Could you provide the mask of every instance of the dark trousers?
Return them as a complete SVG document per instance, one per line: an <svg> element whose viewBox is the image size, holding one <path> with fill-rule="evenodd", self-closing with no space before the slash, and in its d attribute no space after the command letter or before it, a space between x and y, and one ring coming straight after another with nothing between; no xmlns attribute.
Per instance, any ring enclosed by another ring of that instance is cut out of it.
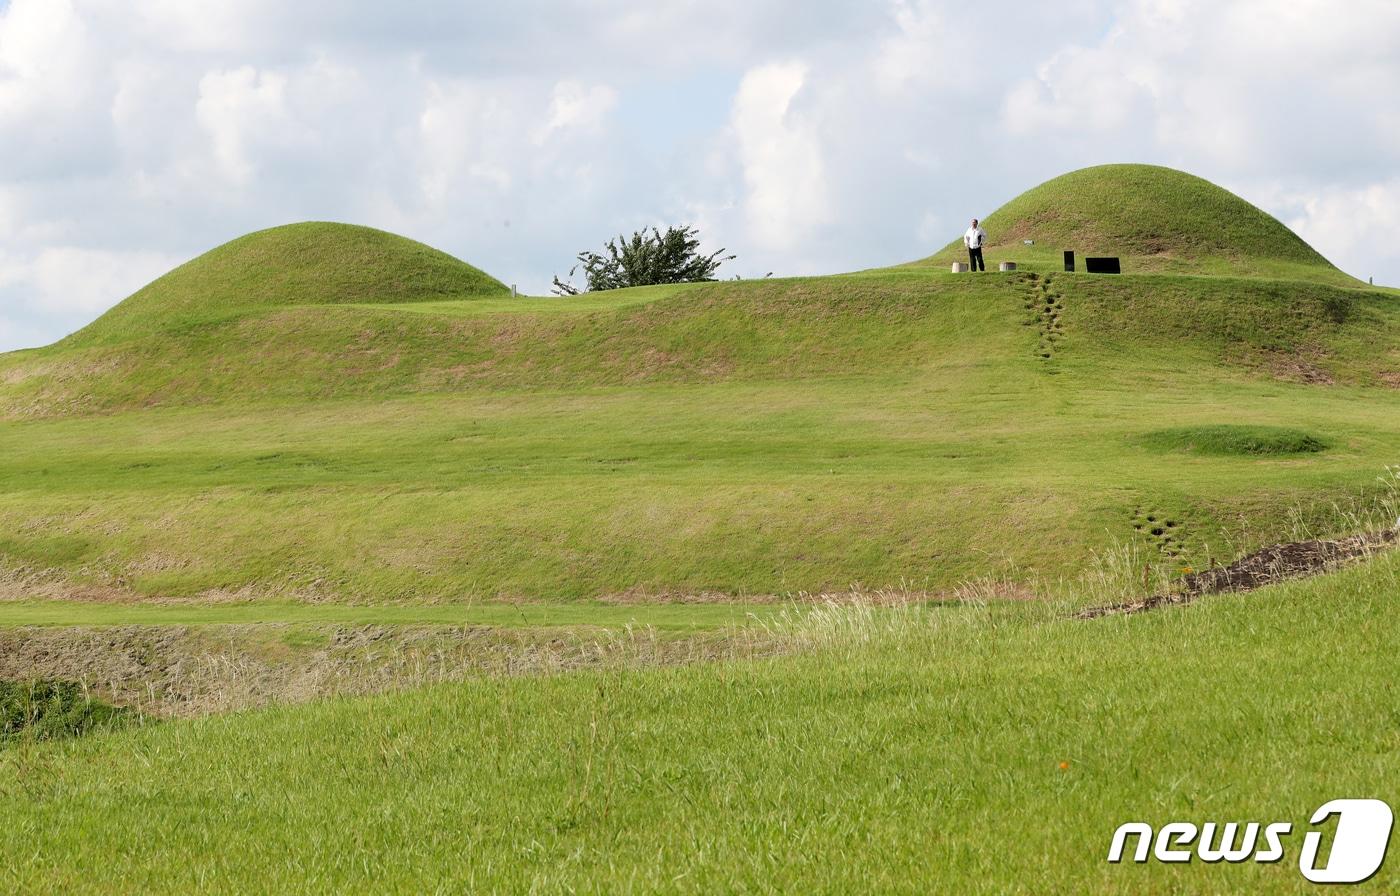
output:
<svg viewBox="0 0 1400 896"><path fill-rule="evenodd" d="M985 262L984 264L982 249L980 248L968 248L970 267L970 271L985 271Z"/></svg>

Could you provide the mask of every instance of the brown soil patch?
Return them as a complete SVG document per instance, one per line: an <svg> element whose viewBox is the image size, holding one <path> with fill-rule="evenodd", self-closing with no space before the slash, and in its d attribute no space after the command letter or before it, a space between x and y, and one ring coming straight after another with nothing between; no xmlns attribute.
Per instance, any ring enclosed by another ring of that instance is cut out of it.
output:
<svg viewBox="0 0 1400 896"><path fill-rule="evenodd" d="M26 567L0 567L0 604L11 601L54 600L115 604L148 603L182 605L243 602L264 599L291 600L309 603L354 603L342 599L338 592L311 587L289 588L256 588L248 585L238 589L209 589L190 596L176 597L140 593L118 584L71 582L60 571L49 569L42 570ZM134 569L160 568L158 558L141 561Z"/></svg>
<svg viewBox="0 0 1400 896"><path fill-rule="evenodd" d="M1315 575L1335 570L1347 562L1368 557L1400 541L1400 528L1373 533L1365 533L1338 540L1313 540L1274 545L1249 554L1227 566L1214 568L1185 576L1178 591L1156 595L1129 603L1091 608L1076 614L1076 618L1091 619L1107 615L1140 612L1170 605L1185 604L1202 595L1250 591L1278 582Z"/></svg>
<svg viewBox="0 0 1400 896"><path fill-rule="evenodd" d="M1268 352L1263 357L1261 366L1273 378L1287 382L1317 385L1334 385L1336 381L1334 376L1317 363L1323 359L1322 353L1315 351L1306 351L1299 353Z"/></svg>
<svg viewBox="0 0 1400 896"><path fill-rule="evenodd" d="M81 585L65 582L54 572L42 572L26 567L0 567L0 604L9 601L59 599L87 602L102 602L106 603L133 602L140 599L131 593L112 586L98 585Z"/></svg>

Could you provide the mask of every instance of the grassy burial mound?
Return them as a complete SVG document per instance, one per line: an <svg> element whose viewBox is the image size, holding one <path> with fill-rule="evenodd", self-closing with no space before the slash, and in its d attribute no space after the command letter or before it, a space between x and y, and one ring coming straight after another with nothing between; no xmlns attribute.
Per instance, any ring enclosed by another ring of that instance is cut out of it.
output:
<svg viewBox="0 0 1400 896"><path fill-rule="evenodd" d="M300 399L325 396L367 363L386 370L375 349L393 342L412 344L411 334L393 329L356 308L478 304L488 307L511 298L508 288L491 276L443 252L404 237L371 228L336 223L308 222L257 231L221 245L164 275L115 306L92 324L51 346L0 357L0 416L60 415L83 411L293 395Z"/></svg>
<svg viewBox="0 0 1400 896"><path fill-rule="evenodd" d="M1017 261L1034 266L1061 267L1063 250L1075 250L1082 271L1084 256L1115 256L1122 257L1125 271L1289 277L1345 285L1358 285L1278 220L1238 196L1199 177L1165 167L1119 164L1087 168L1062 175L1026 192L996 210L982 222L990 237L986 251L988 259ZM960 238L936 254L915 264L945 267L952 261L967 260Z"/></svg>
<svg viewBox="0 0 1400 896"><path fill-rule="evenodd" d="M447 254L404 237L366 227L335 223L307 222L250 233L207 252L154 281L66 341L73 346L147 338L158 333L178 338L182 333L260 309L367 302L397 303L498 296L509 292L503 284L479 270Z"/></svg>
<svg viewBox="0 0 1400 896"><path fill-rule="evenodd" d="M1093 365L1111 359L1143 369L1148 361L1217 365L1303 382L1367 385L1395 381L1391 352L1400 304L1395 295L1310 282L1168 276L1104 278L1055 274L1045 280L1021 275L974 282L940 274L886 271L858 275L641 288L576 300L494 297L408 302L368 302L262 306L149 321L127 339L79 335L52 347L0 357L0 418L64 417L158 407L238 405L493 392L766 382L899 375L1005 358L1008 373L1030 356Z"/></svg>
<svg viewBox="0 0 1400 896"><path fill-rule="evenodd" d="M1133 274L1108 278L1043 270L975 278L917 266L840 276L651 287L565 299L517 298L482 272L417 243L365 228L302 224L249 235L173 271L67 341L0 359L0 594L84 588L94 594L411 599L753 596L910 583L937 591L986 573L1054 576L1076 572L1090 551L1139 537L1133 520L1160 512L1183 522L1162 562L1187 564L1295 537L1296 506L1321 528L1339 524L1394 456L1400 417L1394 347L1400 339L1400 295L1320 281L1343 276L1249 205L1177 171L1089 169L1147 211L1112 221L1120 237L1150 247L1146 227L1178 248L1214 238L1154 177L1207 194L1254 223L1211 258L1250 259L1269 275ZM1222 426L1287 428L1325 438L1327 451L1214 450ZM1031 191L1006 208L1062 208L1060 223L1077 240L1068 207L1093 199L1079 172ZM1148 433L1186 434L1166 449ZM1265 253L1292 239L1292 258Z"/></svg>
<svg viewBox="0 0 1400 896"><path fill-rule="evenodd" d="M1179 171L1117 164L1073 172L1028 191L990 217L994 254L1002 251L1044 274L1059 266L1059 247L1124 255L1130 272L1227 273L1232 277L1061 277L1054 285L1017 278L982 285L913 274L961 255L958 243L914 266L847 276L651 287L563 299L513 298L499 281L435 249L382 231L339 224L298 224L253 233L210 251L152 283L73 336L45 349L0 356L0 418L47 417L163 406L377 397L449 392L848 376L922 367L962 345L994 354L1025 335L1017 325L1032 326L1045 344L1037 354L1058 360L1072 342L1078 354L1196 354L1202 345L1222 346L1232 361L1303 381L1374 384L1395 368L1387 354L1395 294L1362 289L1275 220L1227 191ZM999 313L1027 299L1047 301L1026 320Z"/></svg>

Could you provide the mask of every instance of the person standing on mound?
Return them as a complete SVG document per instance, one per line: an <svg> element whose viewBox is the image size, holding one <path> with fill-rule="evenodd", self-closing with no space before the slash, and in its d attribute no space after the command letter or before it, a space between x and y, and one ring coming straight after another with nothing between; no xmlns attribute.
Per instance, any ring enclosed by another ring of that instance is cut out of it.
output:
<svg viewBox="0 0 1400 896"><path fill-rule="evenodd" d="M964 235L964 241L969 253L970 272L985 271L982 248L988 235L981 227L977 219L972 219L971 225Z"/></svg>

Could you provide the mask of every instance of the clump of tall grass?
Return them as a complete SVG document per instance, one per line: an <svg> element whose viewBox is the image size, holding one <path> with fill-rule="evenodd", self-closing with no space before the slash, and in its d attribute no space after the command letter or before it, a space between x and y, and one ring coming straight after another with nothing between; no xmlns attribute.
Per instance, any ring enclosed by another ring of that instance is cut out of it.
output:
<svg viewBox="0 0 1400 896"><path fill-rule="evenodd" d="M1227 456L1235 455L1260 457L1297 455L1321 452L1330 446L1326 440L1298 429L1274 426L1222 424L1207 426L1177 427L1149 432L1138 440L1148 447L1163 451L1179 451L1196 454Z"/></svg>
<svg viewBox="0 0 1400 896"><path fill-rule="evenodd" d="M1170 591L1176 577L1192 568L1177 562L1166 563L1157 551L1138 540L1128 540L1092 553L1080 575L1057 589L1063 601L1075 605L1104 606L1122 603L1132 599Z"/></svg>
<svg viewBox="0 0 1400 896"><path fill-rule="evenodd" d="M1400 529L1400 466L1387 466L1372 484L1344 503L1336 500L1306 506L1299 504L1290 509L1290 531L1292 540L1299 541L1335 536Z"/></svg>
<svg viewBox="0 0 1400 896"><path fill-rule="evenodd" d="M752 617L733 632L734 639L751 647L762 644L768 653L820 650L856 651L875 645L894 650L926 648L929 636L954 636L994 622L995 608L1003 603L1008 584L999 578L968 581L955 588L951 595L935 596L902 588L865 590L815 596L801 594L799 599L766 618Z"/></svg>
<svg viewBox="0 0 1400 896"><path fill-rule="evenodd" d="M126 708L114 706L96 698L81 683L70 681L31 680L27 681L0 681L0 749L16 743L76 737L97 731L120 728L139 720L139 715Z"/></svg>

